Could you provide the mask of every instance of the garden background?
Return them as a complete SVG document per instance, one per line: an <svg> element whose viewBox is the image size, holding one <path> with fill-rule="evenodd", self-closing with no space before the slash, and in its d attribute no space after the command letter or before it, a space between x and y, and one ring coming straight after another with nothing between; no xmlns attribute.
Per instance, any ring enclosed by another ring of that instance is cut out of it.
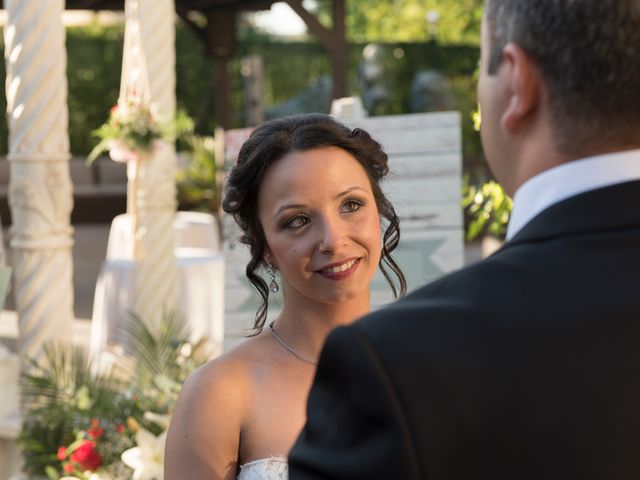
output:
<svg viewBox="0 0 640 480"><path fill-rule="evenodd" d="M421 42L377 41L383 52L379 62L384 68L384 82L389 94L387 99L376 108L375 115L401 114L416 111L411 104L411 85L416 73L427 69L439 71L447 77L453 100L452 108L461 112L463 119L463 141L465 166L472 168L482 165L482 156L478 136L473 127L472 113L476 110L475 76L479 55L478 45L472 44L444 44L433 39ZM124 32L122 26L93 25L67 28L69 129L72 155L85 156L98 141L90 133L105 121L118 96ZM263 97L265 109L276 106L301 93L331 71L330 58L322 46L312 39L284 40L248 27L241 30L237 51L231 66L232 89L233 127L244 127L245 95L241 70L241 59L251 54L260 55L264 66ZM211 135L215 127L212 82L213 60L207 57L201 40L184 24L178 24L176 35L177 56L176 61L178 106L196 121L199 133ZM358 69L363 61L363 50L369 42L349 42L349 90L351 94L359 94ZM6 154L8 148L6 118L0 115L0 155ZM4 90L0 96L0 108L6 109ZM4 63L0 63L0 75L4 75Z"/></svg>

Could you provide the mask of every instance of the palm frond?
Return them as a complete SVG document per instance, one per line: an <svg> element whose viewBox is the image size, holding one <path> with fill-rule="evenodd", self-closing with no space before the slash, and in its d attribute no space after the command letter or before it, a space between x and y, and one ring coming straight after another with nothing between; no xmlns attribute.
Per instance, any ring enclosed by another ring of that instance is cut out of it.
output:
<svg viewBox="0 0 640 480"><path fill-rule="evenodd" d="M124 327L126 343L133 346L136 368L136 380L139 385L148 386L153 378L162 375L172 376L175 370L179 344L189 339L189 329L184 320L179 314L172 312L163 314L154 332L147 322L135 313L131 313Z"/></svg>

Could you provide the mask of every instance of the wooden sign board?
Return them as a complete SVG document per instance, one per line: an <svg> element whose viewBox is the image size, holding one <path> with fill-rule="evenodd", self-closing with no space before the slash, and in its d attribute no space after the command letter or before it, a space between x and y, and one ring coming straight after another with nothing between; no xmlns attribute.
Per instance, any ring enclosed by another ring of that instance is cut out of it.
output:
<svg viewBox="0 0 640 480"><path fill-rule="evenodd" d="M383 182L383 190L393 204L400 219L401 241L393 255L405 274L410 291L462 266L464 261L463 224L461 205L461 186L462 166L460 114L456 111L363 118L353 123L349 127L360 127L369 132L373 138L380 142L389 157L390 172ZM244 272L249 256L246 246L237 242L240 232L232 218L226 214L224 221L226 264L225 303L226 331L232 335L244 332L250 327L260 301L258 295L248 282ZM372 285L372 306L376 308L393 300L391 291L382 275L378 273ZM228 164L233 164L242 141L249 136L251 129L225 131L225 137L230 139L229 148L225 148ZM270 294L270 317L277 314L282 296Z"/></svg>
<svg viewBox="0 0 640 480"><path fill-rule="evenodd" d="M361 127L382 145L389 158L389 173L383 181L383 189L393 205L400 219L401 235L400 243L393 255L405 274L410 291L434 280L446 273L462 267L464 262L463 220L461 205L462 151L461 138L461 121L459 112L439 112L364 118L353 123L349 127ZM372 304L374 308L392 300L391 291L380 273L372 285Z"/></svg>

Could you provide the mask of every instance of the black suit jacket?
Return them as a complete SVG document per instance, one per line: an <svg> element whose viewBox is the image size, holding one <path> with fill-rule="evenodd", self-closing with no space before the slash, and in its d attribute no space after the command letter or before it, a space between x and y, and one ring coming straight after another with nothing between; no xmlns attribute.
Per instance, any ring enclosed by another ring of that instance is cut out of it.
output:
<svg viewBox="0 0 640 480"><path fill-rule="evenodd" d="M501 479L640 479L640 180L587 192L561 202L540 213L516 237L490 258L427 285L398 302L330 335L323 350L308 405L308 422L290 455L290 479Z"/></svg>

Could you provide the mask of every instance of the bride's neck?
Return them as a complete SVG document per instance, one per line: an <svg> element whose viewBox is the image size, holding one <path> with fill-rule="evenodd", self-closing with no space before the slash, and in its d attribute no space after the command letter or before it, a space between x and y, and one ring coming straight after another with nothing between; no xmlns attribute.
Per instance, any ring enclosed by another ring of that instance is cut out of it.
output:
<svg viewBox="0 0 640 480"><path fill-rule="evenodd" d="M336 327L350 324L370 311L370 303L361 301L350 304L328 305L316 305L312 308L284 304L281 314L277 318L275 325L279 332L287 341L291 345L301 352L317 357L328 334Z"/></svg>

